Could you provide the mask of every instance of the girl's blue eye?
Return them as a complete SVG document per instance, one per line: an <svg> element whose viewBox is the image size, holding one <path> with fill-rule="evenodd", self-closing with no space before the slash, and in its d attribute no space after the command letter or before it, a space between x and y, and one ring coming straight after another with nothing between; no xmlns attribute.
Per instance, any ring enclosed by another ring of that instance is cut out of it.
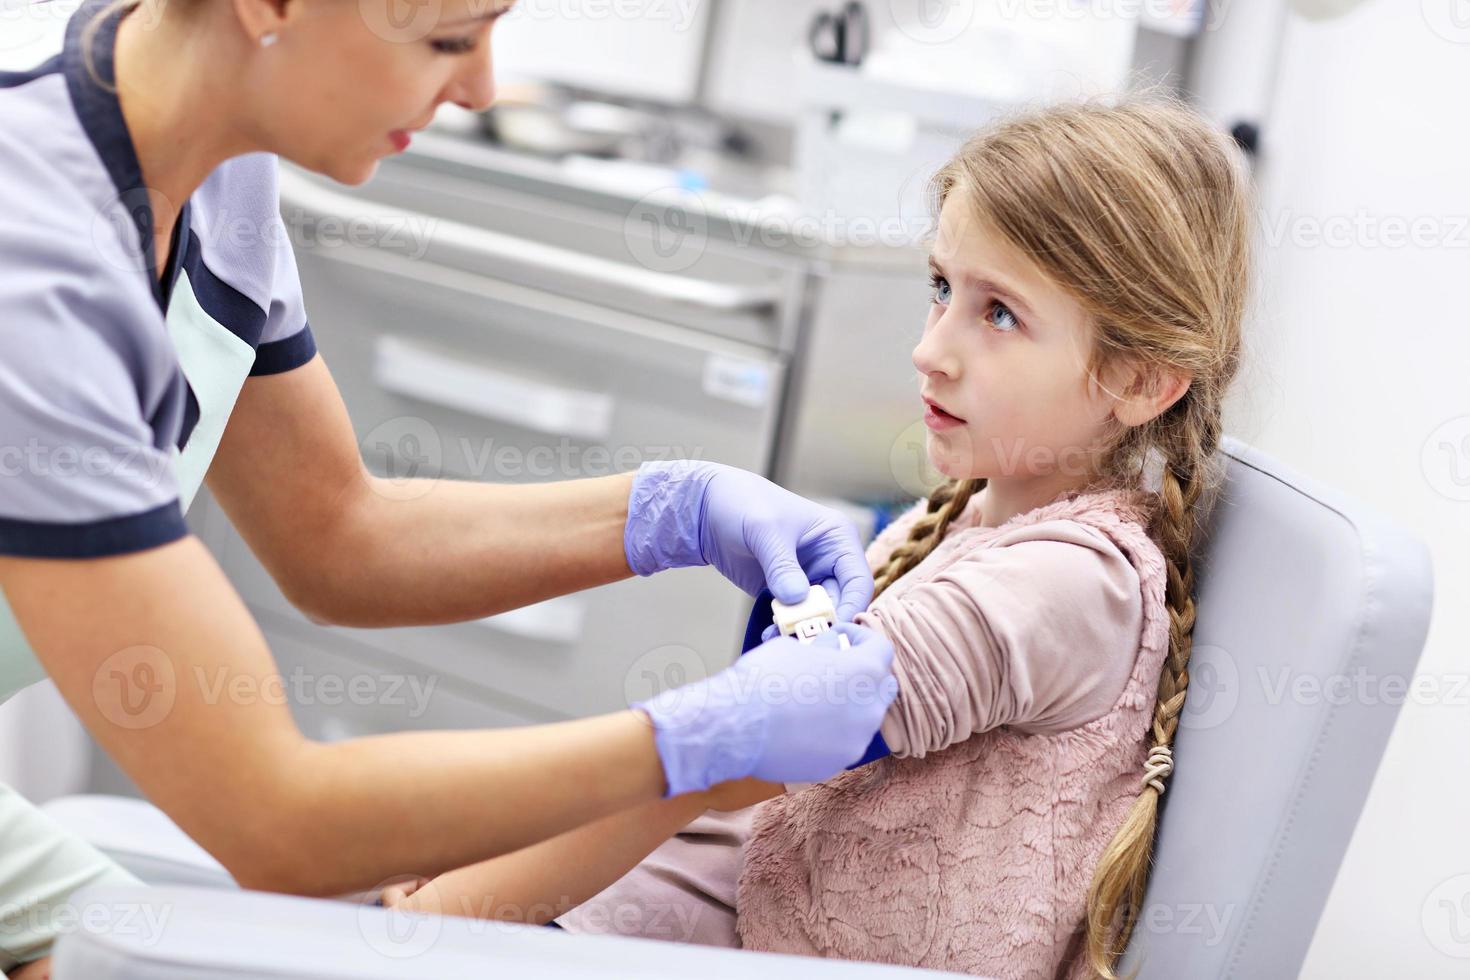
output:
<svg viewBox="0 0 1470 980"><path fill-rule="evenodd" d="M466 54L471 52L477 47L477 39L473 37L463 37L461 38L437 39L430 42L432 48L438 53L452 55Z"/></svg>
<svg viewBox="0 0 1470 980"><path fill-rule="evenodd" d="M1008 332L1018 329L1020 325L1016 317L1004 304L997 301L992 304L992 309L998 312L990 321L995 327L1003 332Z"/></svg>
<svg viewBox="0 0 1470 980"><path fill-rule="evenodd" d="M950 285L942 276L930 273L931 301L943 306L947 306L952 298L952 293Z"/></svg>

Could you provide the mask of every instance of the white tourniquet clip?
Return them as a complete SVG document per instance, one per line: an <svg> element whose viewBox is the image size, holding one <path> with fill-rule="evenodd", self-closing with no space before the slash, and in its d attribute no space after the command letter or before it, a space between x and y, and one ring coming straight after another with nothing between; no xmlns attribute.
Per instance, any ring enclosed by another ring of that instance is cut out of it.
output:
<svg viewBox="0 0 1470 980"><path fill-rule="evenodd" d="M774 598L771 603L772 617L781 634L794 637L802 644L812 643L818 635L831 629L836 623L836 613L830 596L821 584L811 585L807 598L797 604L787 605ZM848 648L850 644L846 636L839 635L840 648Z"/></svg>

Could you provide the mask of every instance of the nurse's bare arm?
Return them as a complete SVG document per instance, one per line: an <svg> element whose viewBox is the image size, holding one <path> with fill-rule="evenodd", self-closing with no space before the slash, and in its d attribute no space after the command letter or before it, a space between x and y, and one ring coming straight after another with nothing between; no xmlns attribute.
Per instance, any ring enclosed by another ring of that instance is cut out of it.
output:
<svg viewBox="0 0 1470 980"><path fill-rule="evenodd" d="M330 372L320 356L292 371L247 380L208 476L208 485L249 544L294 604L319 621L363 627L429 624L470 620L631 576L622 545L632 473L528 486L447 480L385 481L366 472L352 425Z"/></svg>
<svg viewBox="0 0 1470 980"><path fill-rule="evenodd" d="M666 788L651 728L643 714L634 711L535 728L487 731L402 733L320 745L302 736L284 704L278 672L262 635L207 550L192 536L145 552L93 560L0 559L0 587L45 668L93 736L144 792L247 887L324 896L368 889L395 875L432 875L522 848L603 816L659 799Z"/></svg>

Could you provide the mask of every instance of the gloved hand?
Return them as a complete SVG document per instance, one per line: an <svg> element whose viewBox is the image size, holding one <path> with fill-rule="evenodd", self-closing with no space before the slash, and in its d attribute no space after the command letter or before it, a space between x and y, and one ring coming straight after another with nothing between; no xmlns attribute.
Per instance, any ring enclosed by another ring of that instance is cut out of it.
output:
<svg viewBox="0 0 1470 980"><path fill-rule="evenodd" d="M810 582L835 578L839 595L836 611L839 622L848 622L870 602L875 584L854 524L840 513L812 502L745 470L708 462L681 460L644 463L634 478L623 542L629 567L640 576L666 569L710 564L752 597L766 586L781 602L796 603L807 597Z"/></svg>
<svg viewBox="0 0 1470 980"><path fill-rule="evenodd" d="M706 789L713 785L750 776L776 783L815 782L828 778L862 757L898 690L891 668L893 647L879 632L843 622L806 645L782 636L750 651L730 667L708 679L666 692L632 706L648 715L655 729L655 743L666 774L668 796ZM838 649L838 634L847 636L851 648Z"/></svg>

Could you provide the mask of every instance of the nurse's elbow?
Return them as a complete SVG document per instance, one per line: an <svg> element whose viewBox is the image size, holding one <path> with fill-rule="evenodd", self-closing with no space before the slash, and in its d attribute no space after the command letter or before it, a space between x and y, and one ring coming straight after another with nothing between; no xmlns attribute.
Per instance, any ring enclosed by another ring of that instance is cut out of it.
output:
<svg viewBox="0 0 1470 980"><path fill-rule="evenodd" d="M248 857L240 861L226 864L226 868L241 888L252 891L274 892L284 894L301 895L300 884L296 876L287 869L272 866L263 861L255 860Z"/></svg>
<svg viewBox="0 0 1470 980"><path fill-rule="evenodd" d="M312 840L298 830L300 825L290 826L283 821L269 822L263 831L236 842L217 857L237 883L244 889L310 897L332 897L351 890L351 886L339 880L321 865L330 851L323 851L319 841Z"/></svg>
<svg viewBox="0 0 1470 980"><path fill-rule="evenodd" d="M380 598L375 600L371 597L344 587L333 587L332 583L319 576L312 581L295 583L278 582L283 594L293 607L313 623L322 626L356 628L378 628L403 624L385 615L384 606Z"/></svg>
<svg viewBox="0 0 1470 980"><path fill-rule="evenodd" d="M319 875L311 874L307 868L271 861L243 862L238 870L226 867L242 889L316 898L329 898L339 896L351 889L340 887L335 887L334 883Z"/></svg>
<svg viewBox="0 0 1470 980"><path fill-rule="evenodd" d="M305 743L292 762L278 761L275 770L287 776L262 786L250 799L236 798L215 808L208 825L195 834L242 888L312 897L329 897L350 891L355 883L342 880L341 863L334 861L332 842L340 838L339 815L311 786L322 778L309 753L313 743Z"/></svg>
<svg viewBox="0 0 1470 980"><path fill-rule="evenodd" d="M350 610L338 600L326 584L318 578L312 581L294 582L277 581L286 600L299 612L313 623L322 626L354 626Z"/></svg>

